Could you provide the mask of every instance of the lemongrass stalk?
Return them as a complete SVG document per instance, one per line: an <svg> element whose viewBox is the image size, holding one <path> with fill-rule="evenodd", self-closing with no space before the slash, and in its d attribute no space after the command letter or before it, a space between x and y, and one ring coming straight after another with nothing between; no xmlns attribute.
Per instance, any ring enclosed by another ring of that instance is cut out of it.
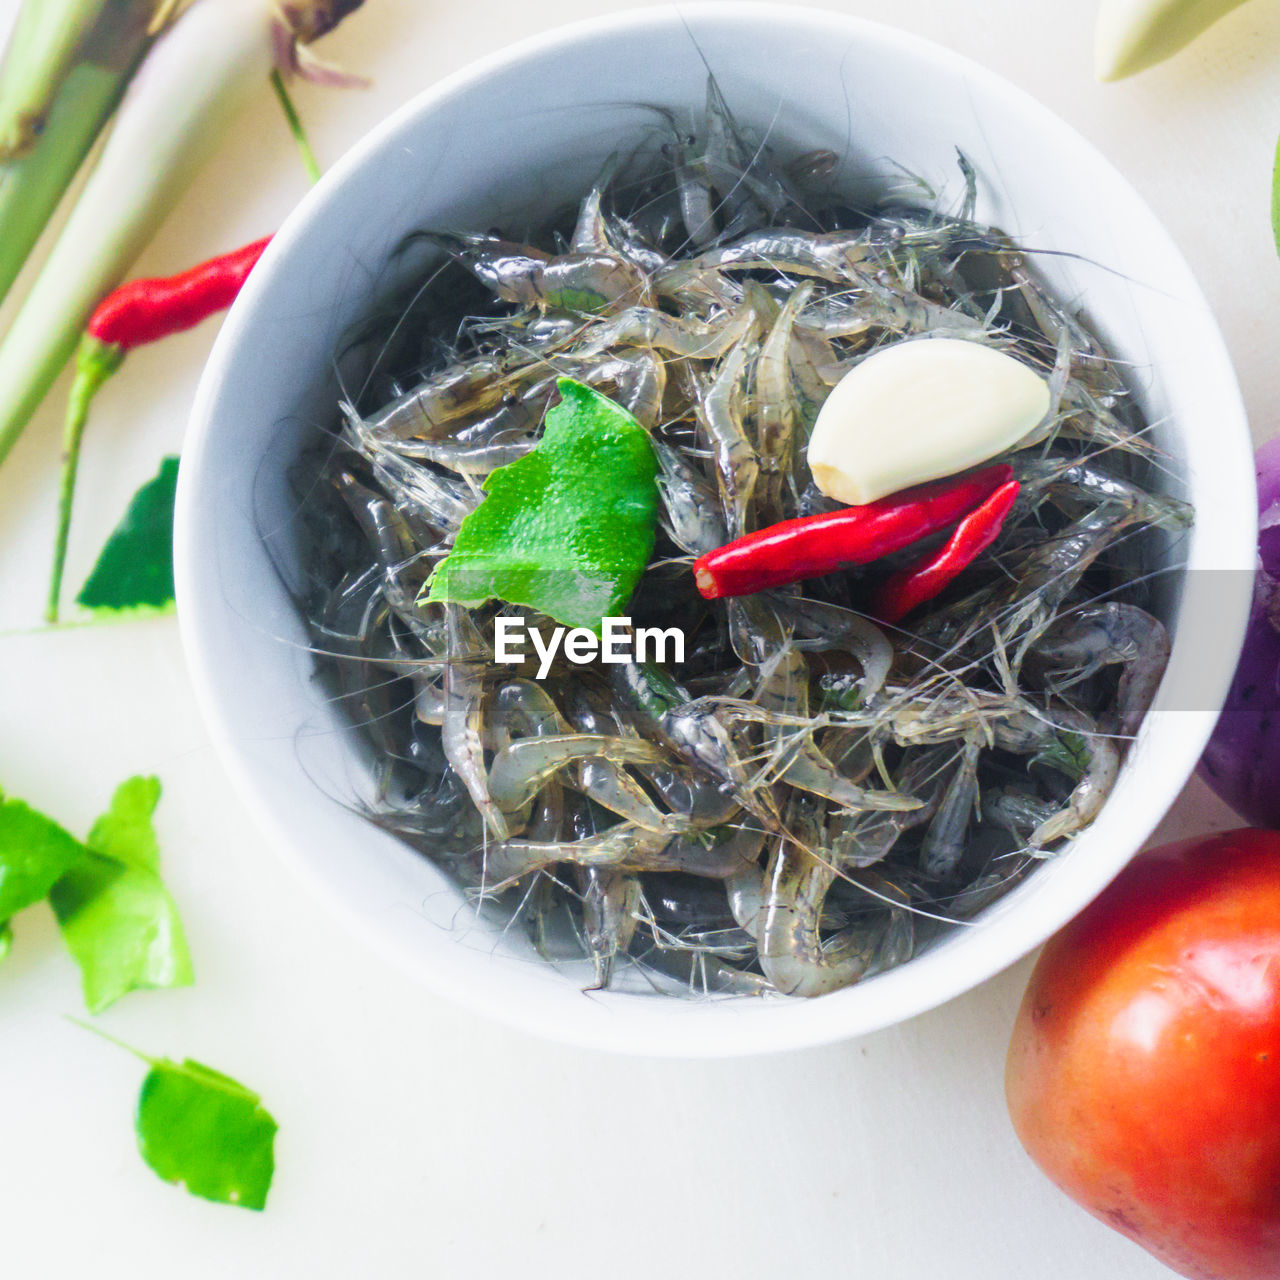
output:
<svg viewBox="0 0 1280 1280"><path fill-rule="evenodd" d="M1242 4L1246 0L1103 0L1097 21L1095 40L1095 70L1099 80L1112 81L1133 75L1171 57L1225 15Z"/></svg>
<svg viewBox="0 0 1280 1280"><path fill-rule="evenodd" d="M130 87L104 149L38 279L0 345L0 461L7 454L71 354L96 303L120 281L177 198L255 92L264 88L278 56L291 54L292 32L282 34L273 0L197 0L156 43ZM308 6L293 0L289 14Z"/></svg>
<svg viewBox="0 0 1280 1280"><path fill-rule="evenodd" d="M6 295L73 178L120 99L152 40L148 29L159 14L156 0L82 0L50 4L48 0L27 0L19 14L0 71L0 150L9 149L0 160L0 301ZM89 33L76 28L81 21L89 24Z"/></svg>
<svg viewBox="0 0 1280 1280"><path fill-rule="evenodd" d="M15 24L0 73L0 159L12 158L32 145L41 132L60 83L77 60L81 48L106 11L121 8L105 0L24 0ZM150 14L141 23L141 33L145 34Z"/></svg>

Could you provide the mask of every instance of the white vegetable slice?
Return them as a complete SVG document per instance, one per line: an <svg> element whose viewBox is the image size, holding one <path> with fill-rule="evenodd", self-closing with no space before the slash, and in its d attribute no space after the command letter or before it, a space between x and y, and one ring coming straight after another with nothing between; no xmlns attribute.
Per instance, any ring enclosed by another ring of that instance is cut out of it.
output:
<svg viewBox="0 0 1280 1280"><path fill-rule="evenodd" d="M1009 355L976 342L951 339L915 339L885 347L856 366L836 385L819 413L808 449L808 462L817 487L828 496L853 505L868 503L907 487L951 475L990 459L1014 445L1040 423L1052 406L1048 384L1035 371Z"/></svg>
<svg viewBox="0 0 1280 1280"><path fill-rule="evenodd" d="M1098 79L1105 81L1118 80L1151 67L1176 53L1222 17L1242 4L1245 0L1103 0L1097 19L1095 42L1095 68Z"/></svg>

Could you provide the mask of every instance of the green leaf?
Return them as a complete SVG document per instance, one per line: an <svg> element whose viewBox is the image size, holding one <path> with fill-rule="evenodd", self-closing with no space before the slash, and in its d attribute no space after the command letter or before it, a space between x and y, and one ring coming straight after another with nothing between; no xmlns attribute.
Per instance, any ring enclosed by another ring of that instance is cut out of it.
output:
<svg viewBox="0 0 1280 1280"><path fill-rule="evenodd" d="M173 456L163 458L158 475L139 489L105 546L75 602L88 609L111 611L144 609L161 611L173 605L174 593L172 547L173 513L179 459Z"/></svg>
<svg viewBox="0 0 1280 1280"><path fill-rule="evenodd" d="M0 961L3 961L8 955L12 946L12 930L10 921L6 920L0 923Z"/></svg>
<svg viewBox="0 0 1280 1280"><path fill-rule="evenodd" d="M86 842L92 850L129 866L157 870L159 866L159 848L152 821L161 793L161 784L157 777L140 775L129 778L120 784L113 795L108 811L97 819Z"/></svg>
<svg viewBox="0 0 1280 1280"><path fill-rule="evenodd" d="M88 855L86 848L61 827L20 800L4 799L0 804L0 919L6 920L18 911L46 897L55 882Z"/></svg>
<svg viewBox="0 0 1280 1280"><path fill-rule="evenodd" d="M558 380L561 402L547 413L543 438L531 453L489 475L484 502L462 522L453 549L433 574L428 599L475 606L494 598L530 607L563 623L600 632L602 618L619 615L629 600L653 550L657 510L656 459L648 434L627 411L593 389L569 379Z"/></svg>
<svg viewBox="0 0 1280 1280"><path fill-rule="evenodd" d="M132 990L190 986L194 974L178 910L159 876L159 851L151 819L160 795L160 783L155 777L133 777L118 786L107 813L97 820L88 838L87 856L52 887L49 898L68 948L80 968L85 1007L95 1015Z"/></svg>
<svg viewBox="0 0 1280 1280"><path fill-rule="evenodd" d="M1056 736L1032 758L1032 763L1044 765L1057 771L1078 782L1084 775L1090 765L1090 752L1084 737L1076 732L1064 731Z"/></svg>
<svg viewBox="0 0 1280 1280"><path fill-rule="evenodd" d="M141 1156L160 1178L184 1186L190 1193L217 1202L258 1210L264 1207L274 1171L273 1142L278 1125L260 1104L259 1096L228 1076L188 1059L180 1064L163 1058L155 1061L141 1088L136 1115L136 1130Z"/></svg>

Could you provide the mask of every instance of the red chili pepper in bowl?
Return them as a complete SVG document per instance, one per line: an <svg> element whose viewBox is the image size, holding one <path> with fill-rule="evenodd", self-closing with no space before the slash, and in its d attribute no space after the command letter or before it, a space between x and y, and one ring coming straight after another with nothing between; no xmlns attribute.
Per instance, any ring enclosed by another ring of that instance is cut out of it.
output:
<svg viewBox="0 0 1280 1280"><path fill-rule="evenodd" d="M230 305L272 237L266 237L169 277L134 280L118 287L102 301L91 316L76 353L75 371L64 429L58 524L46 619L56 623L81 441L91 402L99 387L118 370L127 351L189 328Z"/></svg>
<svg viewBox="0 0 1280 1280"><path fill-rule="evenodd" d="M1021 487L1017 481L1011 481L999 488L976 509L962 519L946 543L914 564L889 576L875 593L870 613L885 623L896 623L917 607L934 598L995 541Z"/></svg>
<svg viewBox="0 0 1280 1280"><path fill-rule="evenodd" d="M945 528L983 503L1012 479L1012 467L1003 463L951 480L911 488L877 502L783 522L744 536L700 557L693 565L698 590L706 599L745 595L867 563L903 549Z"/></svg>

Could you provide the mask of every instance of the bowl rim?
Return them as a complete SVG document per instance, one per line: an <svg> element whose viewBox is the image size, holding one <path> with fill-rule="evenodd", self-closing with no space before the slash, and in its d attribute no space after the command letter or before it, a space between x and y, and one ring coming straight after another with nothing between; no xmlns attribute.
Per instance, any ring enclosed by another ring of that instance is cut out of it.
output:
<svg viewBox="0 0 1280 1280"><path fill-rule="evenodd" d="M977 84L996 102L1031 117L1047 142L1087 157L1127 190L1159 240L1160 254L1184 270L1187 300L1202 308L1206 335L1214 339L1223 372L1220 424L1231 424L1235 457L1227 459L1252 486L1252 453L1244 405L1221 331L1184 257L1148 204L1089 141L1031 95L985 67L924 37L836 11L750 0L703 0L690 5L665 5L594 17L543 31L481 57L421 91L356 142L286 218L221 328L197 387L179 479L175 515L175 584L181 636L195 697L217 755L261 831L298 878L372 948L455 1004L478 1010L534 1035L583 1047L665 1058L741 1057L821 1045L861 1035L924 1013L976 987L1024 957L1094 898L1139 849L1163 817L1163 810L1145 814L1141 842L1121 857L1098 858L1074 876L1054 911L1001 917L998 929L976 930L969 936L995 938L985 948L976 945L927 989L923 983L895 1014L870 1017L840 1003L841 992L807 1002L770 1000L769 1015L730 1019L698 1017L708 1006L679 1002L687 1033L670 1035L646 1020L621 1017L579 1018L550 1026L533 1002L449 988L424 964L422 955L379 930L362 908L349 904L329 877L314 866L262 791L236 741L236 732L218 694L219 663L204 643L201 621L209 605L198 592L201 573L195 514L204 451L219 387L228 374L241 330L268 280L324 209L330 194L415 120L507 68L589 39L688 24L786 23L898 50L920 63L945 66ZM1180 713L1179 787L1189 778L1206 744L1217 712ZM1250 593L1244 575L1219 619L1218 642L1233 660L1243 643ZM1257 529L1247 541L1243 522L1232 547L1241 567L1251 566ZM1224 663L1223 694L1231 673Z"/></svg>

